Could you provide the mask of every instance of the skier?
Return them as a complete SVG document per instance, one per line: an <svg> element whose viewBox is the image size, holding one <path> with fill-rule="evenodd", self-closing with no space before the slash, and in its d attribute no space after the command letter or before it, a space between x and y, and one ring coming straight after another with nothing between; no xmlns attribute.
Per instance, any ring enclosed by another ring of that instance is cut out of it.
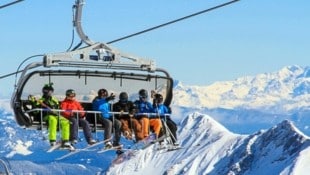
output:
<svg viewBox="0 0 310 175"><path fill-rule="evenodd" d="M66 97L62 103L61 104L61 109L64 110L61 114L65 117L70 121L70 138L71 144L76 144L78 136L79 124L82 128L84 133L84 136L89 146L97 142L92 138L91 130L89 124L89 123L85 118L85 113L83 108L79 102L75 99L76 94L74 90L69 88L66 92ZM74 113L73 110L77 110Z"/></svg>
<svg viewBox="0 0 310 175"><path fill-rule="evenodd" d="M137 100L133 103L136 105L137 111L136 117L140 122L142 126L142 130L144 138L148 137L149 135L149 129L152 129L156 135L156 138L158 138L162 126L159 118L153 118L148 115L148 113L152 113L153 111L153 107L151 103L147 101L148 99L148 94L147 90L143 89L142 88L139 92L139 100Z"/></svg>
<svg viewBox="0 0 310 175"><path fill-rule="evenodd" d="M163 97L162 95L157 93L157 94L154 95L153 102L153 112L158 114L163 122L165 122L165 126L166 126L169 128L163 127L164 130L163 131L167 134L171 134L172 145L177 146L179 145L177 142L177 136L176 132L177 130L177 126L175 122L171 119L170 115L164 115L167 114L171 114L171 112L170 108L169 108L163 104ZM161 133L161 135L163 134L165 133Z"/></svg>
<svg viewBox="0 0 310 175"><path fill-rule="evenodd" d="M50 84L45 84L42 90L43 96L38 100L37 101L34 97L32 103L36 108L43 108L43 114L44 118L43 119L48 122L49 137L50 145L55 147L56 143L56 139L58 120L60 123L61 133L62 143L62 147L65 148L69 149L73 149L69 141L70 128L70 124L68 120L55 111L52 110L55 109L59 109L59 102L56 97L52 96L53 91L54 93L54 88L52 87L53 83L48 83Z"/></svg>
<svg viewBox="0 0 310 175"><path fill-rule="evenodd" d="M135 136L135 140L138 141L142 140L143 138L142 128L141 125L137 119L133 117L136 109L134 108L136 108L133 102L128 100L128 94L125 92L121 92L119 96L119 101L114 104L113 105L113 112L120 112L122 113L114 116L121 121L122 125L121 129L123 133L124 136L128 139L132 139L132 131L134 131ZM127 114L122 114L124 112L129 113Z"/></svg>
<svg viewBox="0 0 310 175"><path fill-rule="evenodd" d="M118 143L120 142L121 132L121 122L113 117L110 113L110 106L109 101L111 101L115 99L115 95L112 93L109 97L107 89L99 89L98 92L98 96L94 99L92 103L93 105L93 110L102 112L101 113L101 118L100 118L103 124L105 129L104 133L105 147L104 149L109 149L116 146L122 146ZM110 141L112 137L112 129L114 129L114 133L113 146Z"/></svg>

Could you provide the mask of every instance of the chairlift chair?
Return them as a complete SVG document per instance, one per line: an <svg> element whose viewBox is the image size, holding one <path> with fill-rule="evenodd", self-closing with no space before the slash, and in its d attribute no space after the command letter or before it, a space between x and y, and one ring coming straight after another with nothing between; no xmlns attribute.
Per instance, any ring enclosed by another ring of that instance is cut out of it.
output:
<svg viewBox="0 0 310 175"><path fill-rule="evenodd" d="M87 118L92 126L96 130L100 129L95 116L99 112L92 111L91 104L99 89L103 88L107 89L109 93L113 93L117 96L116 101L120 92L127 92L130 100L138 99L138 91L143 88L149 92L154 91L163 95L165 100L164 104L169 106L172 100L172 96L173 80L167 71L156 67L154 60L129 55L117 50L109 45L104 43L97 43L90 40L84 33L81 27L81 13L83 2L82 0L78 0L75 5L76 9L75 21L74 22L77 32L87 46L66 52L45 54L40 62L34 62L27 65L23 70L16 85L14 93L11 100L11 104L18 125L31 129L42 129L46 123L42 120L42 109L32 109L28 99L29 95L39 98L41 96L43 84L53 83L54 90L53 94L61 102L65 97L65 93L67 89L75 89L77 100L81 102L88 114ZM33 115L34 110L41 114L39 117Z"/></svg>

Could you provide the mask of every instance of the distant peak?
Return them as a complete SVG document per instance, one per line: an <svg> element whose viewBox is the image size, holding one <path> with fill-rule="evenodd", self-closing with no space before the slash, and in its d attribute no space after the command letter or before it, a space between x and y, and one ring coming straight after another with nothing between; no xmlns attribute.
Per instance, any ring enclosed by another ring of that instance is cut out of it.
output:
<svg viewBox="0 0 310 175"><path fill-rule="evenodd" d="M284 69L288 70L292 72L296 72L297 71L302 70L304 69L300 66L296 65L290 65L292 66L287 66L282 69L283 70Z"/></svg>
<svg viewBox="0 0 310 175"><path fill-rule="evenodd" d="M192 130L198 133L204 133L207 131L212 133L216 133L221 132L230 133L230 131L222 125L216 121L211 117L207 115L202 114L197 112L194 113L189 115L184 119L180 122L182 123L180 124L182 129Z"/></svg>
<svg viewBox="0 0 310 175"><path fill-rule="evenodd" d="M174 80L173 82L173 86L174 88L182 84L181 83L179 80Z"/></svg>
<svg viewBox="0 0 310 175"><path fill-rule="evenodd" d="M282 122L278 124L274 127L271 129L276 130L282 132L291 133L295 135L296 134L298 134L306 137L293 123L293 122L289 120L286 120L282 121Z"/></svg>
<svg viewBox="0 0 310 175"><path fill-rule="evenodd" d="M287 148L294 145L294 147L297 145L302 145L307 139L308 141L308 137L298 130L292 122L288 120L285 120L268 130L262 134L262 140L266 141L267 142L273 142L277 145L284 145L286 148L287 149L294 149L292 148Z"/></svg>

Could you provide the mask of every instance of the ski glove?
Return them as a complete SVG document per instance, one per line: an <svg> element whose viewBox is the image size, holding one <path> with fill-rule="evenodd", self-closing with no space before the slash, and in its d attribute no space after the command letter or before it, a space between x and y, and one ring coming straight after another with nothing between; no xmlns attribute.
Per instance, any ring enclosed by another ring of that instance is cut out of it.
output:
<svg viewBox="0 0 310 175"><path fill-rule="evenodd" d="M115 98L115 96L112 92L110 96L106 98L106 101L113 101Z"/></svg>

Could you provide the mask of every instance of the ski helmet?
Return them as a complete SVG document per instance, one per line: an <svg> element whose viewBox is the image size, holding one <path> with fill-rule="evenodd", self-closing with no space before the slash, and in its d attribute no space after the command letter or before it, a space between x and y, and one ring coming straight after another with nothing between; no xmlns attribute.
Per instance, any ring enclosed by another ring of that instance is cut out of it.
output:
<svg viewBox="0 0 310 175"><path fill-rule="evenodd" d="M105 89L99 89L98 92L98 96L108 96L108 91Z"/></svg>
<svg viewBox="0 0 310 175"><path fill-rule="evenodd" d="M163 96L160 94L155 94L154 97L155 102L158 103L162 103L163 101Z"/></svg>
<svg viewBox="0 0 310 175"><path fill-rule="evenodd" d="M66 92L66 96L75 96L76 94L74 90L72 89L68 89Z"/></svg>
<svg viewBox="0 0 310 175"><path fill-rule="evenodd" d="M148 93L147 90L143 89L142 88L139 92L140 99L141 98L147 98L148 97Z"/></svg>
<svg viewBox="0 0 310 175"><path fill-rule="evenodd" d="M127 102L128 100L128 94L125 92L121 92L119 96L119 100L122 102Z"/></svg>
<svg viewBox="0 0 310 175"><path fill-rule="evenodd" d="M53 92L54 90L53 86L52 88L53 83L47 83L49 84L45 84L42 89L42 93L46 95L50 92Z"/></svg>

